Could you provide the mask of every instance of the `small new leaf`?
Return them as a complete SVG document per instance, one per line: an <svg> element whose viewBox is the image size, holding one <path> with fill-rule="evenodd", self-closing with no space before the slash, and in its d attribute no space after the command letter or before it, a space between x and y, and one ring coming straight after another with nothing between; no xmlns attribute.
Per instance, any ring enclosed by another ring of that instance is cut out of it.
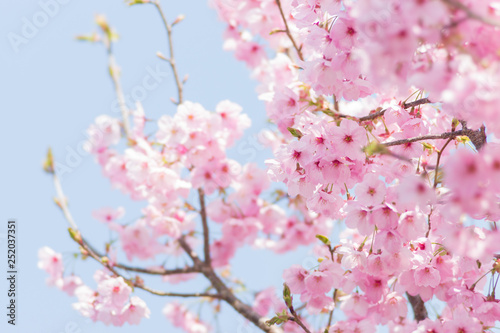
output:
<svg viewBox="0 0 500 333"><path fill-rule="evenodd" d="M288 308L291 308L293 303L293 298L292 298L290 289L286 283L282 284L284 285L283 294L283 298Z"/></svg>
<svg viewBox="0 0 500 333"><path fill-rule="evenodd" d="M295 137L299 138L300 139L303 135L300 130L289 127L287 128L290 133Z"/></svg>
<svg viewBox="0 0 500 333"><path fill-rule="evenodd" d="M270 326L277 324L279 325L284 323L288 321L289 319L288 313L284 310L280 313L276 313L276 316L275 316L266 322L267 325Z"/></svg>
<svg viewBox="0 0 500 333"><path fill-rule="evenodd" d="M326 245L328 246L332 244L331 243L329 239L326 236L318 234L316 236L317 240L318 239Z"/></svg>
<svg viewBox="0 0 500 333"><path fill-rule="evenodd" d="M43 164L43 167L44 171L50 174L54 174L54 163L53 156L51 148L49 148L47 153L46 158Z"/></svg>
<svg viewBox="0 0 500 333"><path fill-rule="evenodd" d="M383 145L375 141L372 141L370 144L363 148L364 152L369 156L371 156L375 154L385 154L389 152L386 146Z"/></svg>
<svg viewBox="0 0 500 333"><path fill-rule="evenodd" d="M130 6L138 4L142 4L151 3L151 1L149 0L131 0L133 1L129 1L127 4Z"/></svg>
<svg viewBox="0 0 500 333"><path fill-rule="evenodd" d="M82 244L83 242L81 235L79 231L72 228L68 228L68 232L69 232L71 238L79 244Z"/></svg>

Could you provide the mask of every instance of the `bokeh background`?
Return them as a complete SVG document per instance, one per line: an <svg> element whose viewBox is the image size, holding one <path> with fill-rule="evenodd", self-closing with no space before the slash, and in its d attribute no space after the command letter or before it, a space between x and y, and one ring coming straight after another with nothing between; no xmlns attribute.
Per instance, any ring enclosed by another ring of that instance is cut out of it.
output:
<svg viewBox="0 0 500 333"><path fill-rule="evenodd" d="M140 290L135 293L147 302L152 312L150 320L143 320L140 326L107 327L100 323L91 323L70 307L76 299L45 285L46 273L37 269L37 250L46 245L63 254L67 269L81 276L87 285L96 287L91 275L99 267L90 260L83 262L72 259L77 247L68 237L66 221L52 200L55 194L51 178L42 171L42 162L48 147L52 147L56 161L68 167L61 178L73 215L83 232L96 246L100 246L111 237L105 227L91 217L91 211L105 206L126 208L125 222L130 222L139 216L142 203L133 202L110 186L91 156L78 153L78 148L86 140L85 131L98 115L107 114L118 117L114 106L116 100L107 69L107 59L103 46L75 41L75 36L95 32L94 15L103 13L121 37L115 48L116 59L122 70L122 82L125 94L129 95L136 91L150 71L168 72L155 89L149 90L140 98L150 119L157 119L164 114L173 114L176 110L169 98L176 96L174 81L166 63L155 57L158 50L168 55L165 31L153 6L145 5L129 7L121 0L58 0L0 1L0 94L2 101L0 124L0 178L0 270L6 271L6 244L5 239L7 219L14 218L18 220L18 303L17 326L6 324L7 286L5 277L0 280L0 332L84 333L89 332L179 332L162 315L161 310L170 299L150 295ZM248 69L222 49L224 25L205 1L163 1L162 5L170 22L181 13L187 18L173 29L176 57L181 76L190 74L185 89L185 99L203 104L206 109L213 110L219 101L226 99L239 103L254 123L240 145L231 151L230 156L242 163L254 161L262 165L270 153L259 146L248 144L250 138L267 126L263 102L257 100L256 83L250 79ZM313 259L305 249L283 256L278 256L247 247L239 251L232 263L234 276L247 282L247 292L240 296L248 300L251 293L274 285L280 290L282 269L294 264L308 265ZM194 299L185 302L194 313L199 313L219 332L258 332L226 306L220 316L214 316L207 305L201 305ZM153 286L170 291L198 291L207 284L200 278L180 286L153 280Z"/></svg>

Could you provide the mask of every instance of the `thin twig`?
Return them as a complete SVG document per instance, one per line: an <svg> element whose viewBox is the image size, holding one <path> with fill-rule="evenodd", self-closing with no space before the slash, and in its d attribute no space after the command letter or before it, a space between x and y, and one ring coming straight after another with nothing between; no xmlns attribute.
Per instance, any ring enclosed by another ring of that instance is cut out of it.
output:
<svg viewBox="0 0 500 333"><path fill-rule="evenodd" d="M294 322L298 325L307 333L311 333L311 332L302 322L298 317L289 317L289 320Z"/></svg>
<svg viewBox="0 0 500 333"><path fill-rule="evenodd" d="M301 61L305 60L304 59L302 53L301 48L298 47L291 33L288 25L287 20L284 14L280 0L276 0L276 3L278 7L285 26L286 33L297 53Z"/></svg>
<svg viewBox="0 0 500 333"><path fill-rule="evenodd" d="M202 221L203 232L204 244L204 260L207 265L211 266L210 245L209 229L208 225L206 209L205 204L205 197L204 192L202 188L198 189L198 190L200 206L200 213Z"/></svg>
<svg viewBox="0 0 500 333"><path fill-rule="evenodd" d="M86 252L89 256L101 264L117 276L124 278L124 280L131 282L134 287L141 289L153 294L160 296L185 297L202 297L221 298L220 294L198 293L193 293L187 294L158 291L150 288L140 283L126 279L123 275L116 271L115 266L111 266L108 260L104 260L102 256L83 238L71 214L61 185L57 173L53 173L54 182L58 198L57 202L65 217L73 230L73 232L78 234L78 238L73 240L79 244ZM121 265L122 268L128 266ZM199 271L197 267L195 271Z"/></svg>
<svg viewBox="0 0 500 333"><path fill-rule="evenodd" d="M169 52L169 59L162 58L169 63L172 70L177 88L178 94L178 104L183 104L183 85L180 79L177 68L175 60L174 53L172 33L172 26L167 21L159 1L153 1L152 3L156 8L161 18L167 33L168 44Z"/></svg>
<svg viewBox="0 0 500 333"><path fill-rule="evenodd" d="M109 270L115 275L121 277L125 280L129 282L136 288L138 288L158 296L181 297L187 298L194 297L204 297L215 298L219 299L222 297L218 294L202 293L177 293L158 291L143 285L143 284L133 280L127 279L117 271L116 271L115 267L110 264L108 260L103 260L103 257L96 253L93 249L88 243L88 242L83 239L79 244L88 254L92 258L101 264Z"/></svg>
<svg viewBox="0 0 500 333"><path fill-rule="evenodd" d="M438 152L437 156L437 160L436 164L434 182L433 187L436 188L437 186L438 180L438 176L440 161L442 154L444 150L453 139L453 137L450 137L443 146Z"/></svg>
<svg viewBox="0 0 500 333"><path fill-rule="evenodd" d="M311 333L311 332L304 324L295 312L294 310L292 313L293 317L288 318L290 319L290 320L295 322L298 325L307 333Z"/></svg>
<svg viewBox="0 0 500 333"><path fill-rule="evenodd" d="M157 268L147 268L133 267L126 265L117 263L113 266L124 270L153 275L159 275L163 276L180 274L184 274L195 273L200 272L194 267L189 267L173 269Z"/></svg>
<svg viewBox="0 0 500 333"><path fill-rule="evenodd" d="M427 98L421 98L423 99L419 99L412 102L407 103L403 103L402 107L405 109L406 109L417 106L424 104L428 104L433 103Z"/></svg>
<svg viewBox="0 0 500 333"><path fill-rule="evenodd" d="M328 318L327 328L329 329L332 323L333 317L335 306L336 301L337 289L334 289L333 295L334 309L333 307L329 314L329 320Z"/></svg>
<svg viewBox="0 0 500 333"><path fill-rule="evenodd" d="M78 230L78 228L69 210L67 202L67 198L65 196L59 179L55 172L53 172L53 178L54 184L56 191L57 196L56 201L57 205L59 206L63 213L63 214L70 225L74 230Z"/></svg>
<svg viewBox="0 0 500 333"><path fill-rule="evenodd" d="M124 132L126 137L131 138L130 131L129 111L126 104L123 91L120 80L119 73L119 67L117 66L112 47L112 42L108 34L104 34L104 43L108 56L108 69L114 88L117 97L118 103L121 113Z"/></svg>
<svg viewBox="0 0 500 333"><path fill-rule="evenodd" d="M456 9L458 9L464 11L467 15L470 18L492 26L499 27L500 27L500 21L486 17L483 16L476 13L462 3L458 1L452 0L441 0L445 3Z"/></svg>

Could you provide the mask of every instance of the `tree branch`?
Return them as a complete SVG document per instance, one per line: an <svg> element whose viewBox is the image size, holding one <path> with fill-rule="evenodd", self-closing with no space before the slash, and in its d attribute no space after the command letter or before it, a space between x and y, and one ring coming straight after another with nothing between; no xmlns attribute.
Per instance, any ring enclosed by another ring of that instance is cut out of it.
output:
<svg viewBox="0 0 500 333"><path fill-rule="evenodd" d="M308 333L312 333L311 332L303 323L298 316L292 316L294 317L290 317L289 319L294 322L304 330L304 332Z"/></svg>
<svg viewBox="0 0 500 333"><path fill-rule="evenodd" d="M347 118L352 119L356 121L361 122L373 120L381 116L383 116L388 109L387 108L362 117L356 117L348 115L335 112L329 109L325 110L320 110L323 112L335 118ZM409 103L403 103L402 106L405 109L425 104L432 103L429 99L423 98Z"/></svg>
<svg viewBox="0 0 500 333"><path fill-rule="evenodd" d="M128 138L130 138L130 130L129 111L125 101L124 94L121 85L119 74L119 67L117 66L115 58L113 52L113 33L105 18L102 16L97 16L96 21L98 25L101 29L103 33L103 43L106 49L108 57L108 71L112 81L117 98L122 117L122 123L125 135Z"/></svg>
<svg viewBox="0 0 500 333"><path fill-rule="evenodd" d="M117 266L112 266L107 258L107 257L100 255L82 236L78 229L77 225L72 217L67 204L67 200L62 189L60 182L56 173L52 172L53 174L54 182L57 194L56 203L60 208L71 227L70 230L70 234L73 240L79 244L89 256L105 267L114 274L129 282L135 287L156 295L161 296L184 297L199 297L222 298L220 294L200 293L193 293L187 294L158 291L145 286L141 283L127 279L122 275L116 271L115 267L120 267L124 269L139 271L144 273L149 271L136 268L134 268L123 265ZM162 271L167 273L176 274L184 273L187 271L199 272L200 270L196 267L188 267L184 269L166 271L168 270Z"/></svg>
<svg viewBox="0 0 500 333"><path fill-rule="evenodd" d="M437 186L438 177L439 167L441 157L444 150L452 140L454 138L449 138L438 153L437 158L436 166L435 170L435 174L433 187L436 188ZM430 218L429 220L429 231L430 229Z"/></svg>
<svg viewBox="0 0 500 333"><path fill-rule="evenodd" d="M165 58L161 57L161 58L169 63L172 70L177 88L178 94L178 100L177 104L183 104L183 85L180 79L177 68L174 55L173 41L172 34L172 26L167 21L159 1L154 1L150 3L152 3L156 8L161 18L167 33L168 44L169 52L169 59Z"/></svg>
<svg viewBox="0 0 500 333"><path fill-rule="evenodd" d="M432 103L428 98L424 98L408 103L403 103L402 106L405 109L425 104ZM388 109L384 109L382 110L374 113L363 117L361 117L357 120L360 122L371 120L375 119L383 115L387 110Z"/></svg>
<svg viewBox="0 0 500 333"><path fill-rule="evenodd" d="M384 143L380 143L383 145L388 147L393 146L401 145L414 142L427 140L442 139L454 138L458 136L467 135L468 132L465 130L458 130L460 131L449 132L433 135L428 135L420 136L412 138L398 140Z"/></svg>
<svg viewBox="0 0 500 333"><path fill-rule="evenodd" d="M107 258L101 256L91 247L87 241L81 238L81 243L74 239L88 254L92 258L101 264L117 276L122 278L126 281L130 282L135 288L138 288L158 296L181 297L187 298L194 297L207 297L220 299L221 295L217 294L203 293L177 293L158 291L143 285L144 284L126 278L114 269L118 266L112 266Z"/></svg>
<svg viewBox="0 0 500 333"><path fill-rule="evenodd" d="M118 263L113 266L118 268L130 271L147 274L152 275L159 275L163 276L181 274L195 273L199 273L199 270L194 267L188 267L172 269L158 268L145 268L133 267Z"/></svg>
<svg viewBox="0 0 500 333"><path fill-rule="evenodd" d="M209 237L209 229L208 225L206 209L205 204L205 197L203 189L199 188L198 191L200 206L200 213L202 221L203 232L204 244L204 260L207 265L211 266L210 248Z"/></svg>
<svg viewBox="0 0 500 333"><path fill-rule="evenodd" d="M427 318L428 314L426 308L425 309L425 304L420 296L420 295L413 296L407 293L406 294L408 299L412 307L414 314L415 319L418 323L419 322Z"/></svg>
<svg viewBox="0 0 500 333"><path fill-rule="evenodd" d="M483 16L476 13L462 3L458 1L452 0L442 0L443 2L456 9L458 9L464 11L470 19L476 20L491 26L500 27L500 21L486 17Z"/></svg>
<svg viewBox="0 0 500 333"><path fill-rule="evenodd" d="M305 60L304 59L301 50L302 49L298 47L291 33L288 25L287 20L284 14L280 0L276 0L276 3L278 7L282 18L285 25L285 31L292 44L298 55L301 61Z"/></svg>
<svg viewBox="0 0 500 333"><path fill-rule="evenodd" d="M194 252L186 241L184 235L178 239L179 244L193 261L194 267L199 268L204 275L211 283L223 300L231 306L235 310L252 323L266 333L280 333L283 331L276 327L269 327L265 322L266 320L257 313L249 306L239 300L217 275L211 266L208 265L200 259L196 253Z"/></svg>

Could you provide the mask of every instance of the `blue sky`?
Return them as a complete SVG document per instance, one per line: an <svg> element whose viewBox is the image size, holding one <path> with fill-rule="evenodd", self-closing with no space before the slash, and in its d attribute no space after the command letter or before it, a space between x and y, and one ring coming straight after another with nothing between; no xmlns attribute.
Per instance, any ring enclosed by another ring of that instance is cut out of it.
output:
<svg viewBox="0 0 500 333"><path fill-rule="evenodd" d="M67 235L67 224L51 199L55 193L50 177L43 173L41 164L48 147L52 147L57 162L70 166L71 171L62 176L63 184L73 214L84 234L98 246L109 239L109 234L103 226L90 218L92 210L106 206L125 206L130 220L138 216L141 204L132 202L119 192L112 189L91 156L74 153L85 139L85 130L99 114L119 115L113 111L115 96L106 69L106 56L102 47L75 41L74 36L95 31L94 14L104 14L122 37L115 49L117 61L122 69L122 81L125 93L130 95L151 71L167 71L168 67L155 56L157 50L167 54L166 37L159 18L152 6L127 6L120 0L97 0L75 1L68 0L0 1L0 87L2 103L0 126L2 159L0 177L0 234L5 234L7 218L18 219L18 321L15 327L6 324L5 314L0 311L0 332L134 332L138 330L176 332L162 315L161 310L168 299L150 296L138 290L137 295L146 300L152 312L151 319L143 321L139 327L131 326L116 328L90 323L70 308L75 299L45 285L45 273L37 269L37 250L45 244L62 253L69 269L82 276L87 284L94 286L91 275L98 266L91 262L74 261L71 256L77 249ZM222 50L224 24L219 22L214 11L204 1L163 1L164 10L170 22L179 14L186 14L186 19L174 29L174 41L180 75L190 74L185 89L185 98L202 104L212 110L219 101L228 99L240 104L253 120L253 125L246 135L253 135L266 125L263 103L257 100L254 82L250 80L248 70L229 53ZM311 260L304 251L283 257L271 256L267 253L246 248L233 260L235 276L246 281L250 290L259 290L271 285L281 287L281 269ZM157 119L163 114L173 114L176 108L169 100L177 94L169 71L168 76L160 78L157 88L148 90L142 102L149 118ZM220 332L258 332L244 329L242 320L230 310L220 317ZM0 309L7 303L5 278L0 280ZM179 289L185 291L197 289L201 280L197 280ZM233 152L233 158L246 162L252 155L239 155ZM180 290L175 286L153 282L165 290ZM269 153L258 151L255 161L262 162ZM199 306L193 301L189 301L190 308L197 312ZM5 240L0 239L0 251L5 251ZM207 319L213 317L206 309L202 312ZM5 263L3 258L0 267L5 272ZM36 23L35 30L28 27Z"/></svg>

